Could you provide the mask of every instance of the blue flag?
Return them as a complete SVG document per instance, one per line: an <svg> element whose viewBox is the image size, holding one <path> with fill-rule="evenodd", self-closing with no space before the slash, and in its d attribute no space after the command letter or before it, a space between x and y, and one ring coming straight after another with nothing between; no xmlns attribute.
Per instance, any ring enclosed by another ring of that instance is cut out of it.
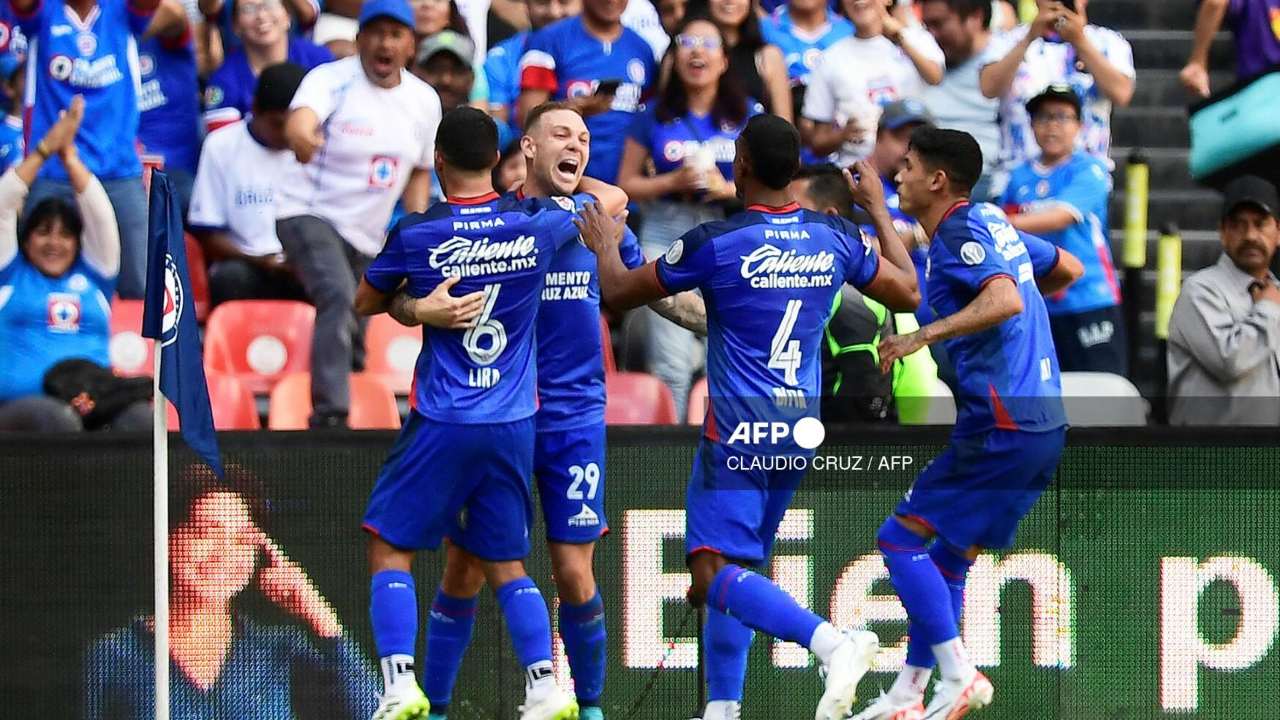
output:
<svg viewBox="0 0 1280 720"><path fill-rule="evenodd" d="M186 443L202 457L221 479L223 473L209 399L186 256L181 211L167 174L157 171L151 176L147 275L142 335L157 341L161 355L160 390L176 407L181 425L181 434Z"/></svg>

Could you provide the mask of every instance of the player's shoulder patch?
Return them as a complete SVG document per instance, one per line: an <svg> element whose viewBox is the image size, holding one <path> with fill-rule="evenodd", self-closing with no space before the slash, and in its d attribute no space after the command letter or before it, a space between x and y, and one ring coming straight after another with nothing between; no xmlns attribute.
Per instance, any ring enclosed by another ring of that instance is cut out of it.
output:
<svg viewBox="0 0 1280 720"><path fill-rule="evenodd" d="M683 255L684 249L684 243L683 239L677 239L668 248L664 255L665 261L669 264L675 264L679 262Z"/></svg>
<svg viewBox="0 0 1280 720"><path fill-rule="evenodd" d="M976 241L970 240L961 245L959 255L961 260L968 265L980 265L986 258L986 251L982 244Z"/></svg>
<svg viewBox="0 0 1280 720"><path fill-rule="evenodd" d="M553 203L561 209L570 212L574 212L576 209L576 202L571 198L563 196L552 196L551 199Z"/></svg>

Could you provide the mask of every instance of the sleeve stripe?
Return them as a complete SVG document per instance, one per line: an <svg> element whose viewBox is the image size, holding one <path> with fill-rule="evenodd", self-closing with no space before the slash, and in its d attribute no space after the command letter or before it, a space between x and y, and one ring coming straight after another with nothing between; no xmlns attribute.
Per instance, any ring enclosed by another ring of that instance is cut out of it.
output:
<svg viewBox="0 0 1280 720"><path fill-rule="evenodd" d="M672 294L663 281L658 266L659 261L656 260L648 264L653 268L652 277L657 286L665 296L670 296Z"/></svg>
<svg viewBox="0 0 1280 720"><path fill-rule="evenodd" d="M978 287L978 291L981 292L987 285L996 280L1001 278L1005 278L1013 282L1016 288L1017 282L1010 273L1000 272L988 277L981 281Z"/></svg>
<svg viewBox="0 0 1280 720"><path fill-rule="evenodd" d="M521 71L520 84L521 90L539 90L553 92L558 88L558 82L554 70L536 66L528 66Z"/></svg>

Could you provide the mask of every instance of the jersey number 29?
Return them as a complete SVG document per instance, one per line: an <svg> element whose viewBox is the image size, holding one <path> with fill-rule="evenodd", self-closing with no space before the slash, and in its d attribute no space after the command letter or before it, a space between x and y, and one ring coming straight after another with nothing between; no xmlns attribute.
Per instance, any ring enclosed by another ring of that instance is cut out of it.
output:
<svg viewBox="0 0 1280 720"><path fill-rule="evenodd" d="M507 347L507 335L503 323L491 316L501 288L501 284L489 284L484 287L485 303L482 311L475 321L475 325L466 331L463 338L463 345L468 355L477 365L484 366L492 365Z"/></svg>

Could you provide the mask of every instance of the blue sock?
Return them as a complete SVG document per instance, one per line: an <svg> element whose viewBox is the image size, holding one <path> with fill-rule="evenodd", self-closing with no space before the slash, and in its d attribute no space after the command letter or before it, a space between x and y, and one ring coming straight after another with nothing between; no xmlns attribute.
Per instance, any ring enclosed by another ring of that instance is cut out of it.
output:
<svg viewBox="0 0 1280 720"><path fill-rule="evenodd" d="M581 605L574 605L562 601L559 610L559 625L574 682L575 691L580 707L598 706L603 689L607 660L607 643L604 606L598 591L592 599Z"/></svg>
<svg viewBox="0 0 1280 720"><path fill-rule="evenodd" d="M432 711L440 715L445 715L462 661L471 640L479 597L463 598L450 597L442 589L437 592L432 608L428 625L425 682L424 690L430 702Z"/></svg>
<svg viewBox="0 0 1280 720"><path fill-rule="evenodd" d="M754 637L754 632L733 617L714 609L708 609L703 634L703 641L708 693L707 697L709 701L724 700L742 702L750 646Z"/></svg>
<svg viewBox="0 0 1280 720"><path fill-rule="evenodd" d="M916 629L915 623L908 623L908 638L906 658L906 664L914 667L927 669L932 668L936 665L936 659L929 644L922 639Z"/></svg>
<svg viewBox="0 0 1280 720"><path fill-rule="evenodd" d="M714 578L708 592L709 607L732 616L748 627L765 633L775 638L798 643L808 647L815 631L824 621L815 614L799 605L795 599L767 578L734 564L727 564Z"/></svg>
<svg viewBox="0 0 1280 720"><path fill-rule="evenodd" d="M929 553L934 563L938 568L950 592L954 618L958 628L962 620L964 604L964 597L967 574L973 563L969 559L941 540L939 540L930 548Z"/></svg>
<svg viewBox="0 0 1280 720"><path fill-rule="evenodd" d="M371 596L370 613L376 647L380 658L394 655L414 656L417 630L417 609L415 584L412 576L407 572L396 570L384 570L373 575L371 582Z"/></svg>
<svg viewBox="0 0 1280 720"><path fill-rule="evenodd" d="M541 662L551 663L551 636L549 616L545 602L535 583L527 576L512 581L497 589L495 594L504 615L517 657L523 669Z"/></svg>
<svg viewBox="0 0 1280 720"><path fill-rule="evenodd" d="M909 617L912 637L931 647L958 637L950 593L937 566L933 562L925 548L923 539L913 533L891 516L882 525L876 537L895 589Z"/></svg>

